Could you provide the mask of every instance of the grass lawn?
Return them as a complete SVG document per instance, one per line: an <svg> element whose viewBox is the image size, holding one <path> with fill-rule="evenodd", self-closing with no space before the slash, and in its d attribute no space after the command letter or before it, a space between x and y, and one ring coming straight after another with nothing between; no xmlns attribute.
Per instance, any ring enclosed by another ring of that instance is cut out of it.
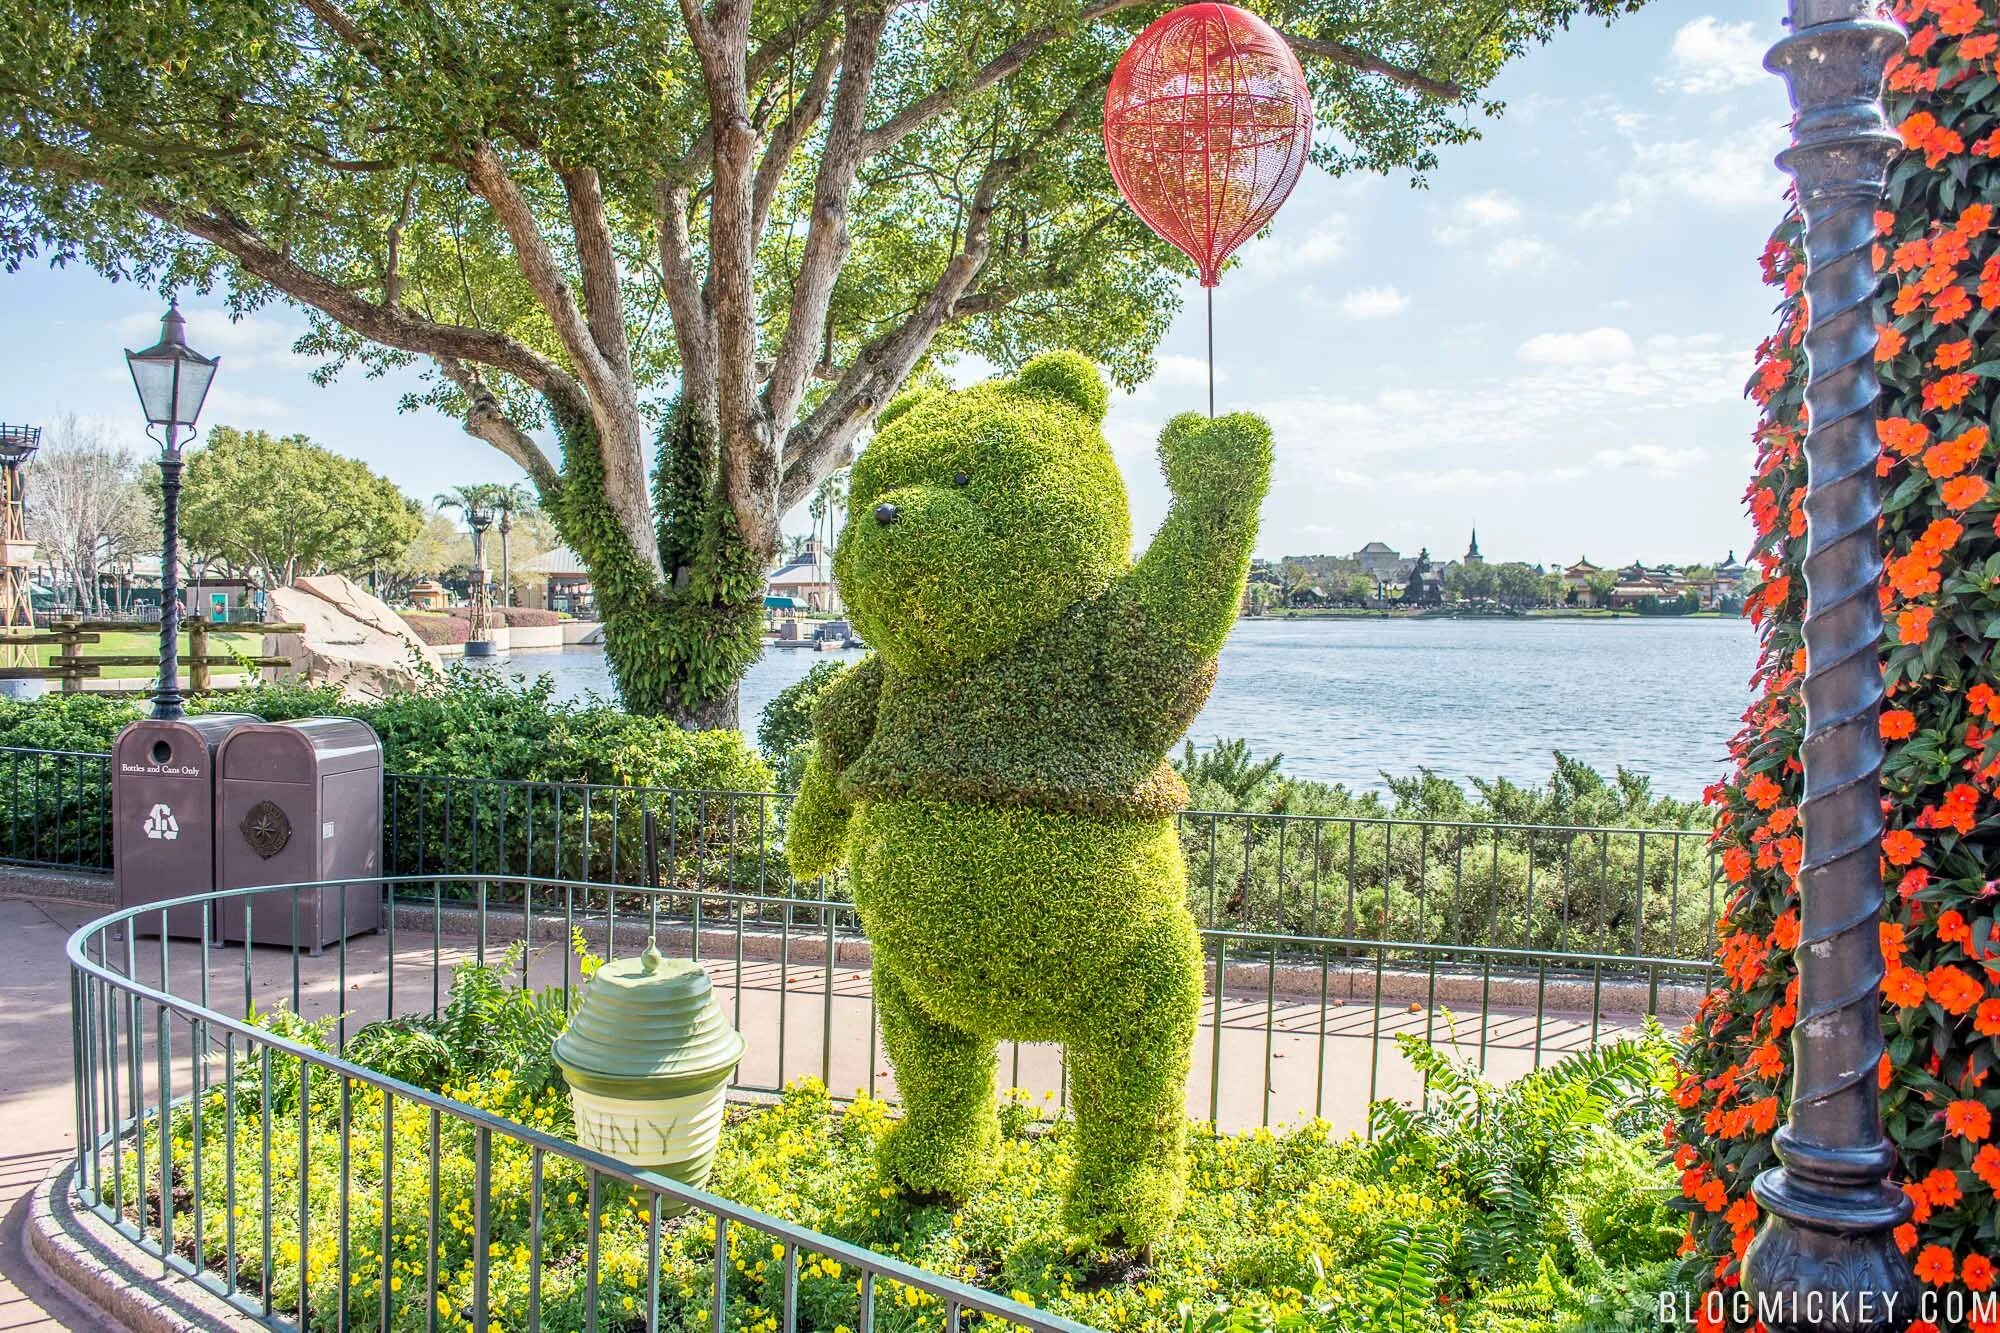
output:
<svg viewBox="0 0 2000 1333"><path fill-rule="evenodd" d="M157 655L159 644L158 632L133 631L99 631L97 643L83 645L86 660L97 657ZM224 655L233 652L249 656L261 655L262 636L233 633L210 633L208 642L210 655ZM150 679L158 673L152 666L114 666L101 668L98 679ZM37 665L48 666L59 650L55 644L32 648ZM180 636L180 652L184 658L191 652L187 634ZM234 668L218 666L212 670L225 671ZM187 669L184 661L182 671L185 678Z"/></svg>

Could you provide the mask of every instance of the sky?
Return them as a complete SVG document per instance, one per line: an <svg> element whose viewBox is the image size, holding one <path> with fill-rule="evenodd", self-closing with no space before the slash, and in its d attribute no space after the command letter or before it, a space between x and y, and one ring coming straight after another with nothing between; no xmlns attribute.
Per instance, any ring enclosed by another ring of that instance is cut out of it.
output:
<svg viewBox="0 0 2000 1333"><path fill-rule="evenodd" d="M1756 264L1785 185L1770 159L1787 142L1785 89L1759 62L1781 31L1777 2L1662 0L1611 27L1587 22L1509 67L1491 90L1508 108L1478 142L1449 150L1423 191L1401 178L1306 176L1267 234L1248 243L1216 292L1217 410L1261 412L1273 425L1277 463L1257 551L1264 556L1349 553L1371 540L1456 558L1475 524L1488 560L1709 563L1745 550L1751 532L1741 504L1756 414L1741 392L1775 301ZM396 410L414 377L370 380L351 367L326 389L310 381L314 361L290 352L304 318L275 305L235 324L213 295L186 303L191 345L223 361L202 422L298 433L367 463L422 499L462 482L515 480L514 466L437 414ZM101 421L118 440L146 449L121 351L154 342L163 302L153 293L73 270L36 267L0 276L0 421L47 425L66 412ZM1136 532L1151 532L1169 502L1153 452L1160 424L1206 402L1202 295L1191 279L1152 381L1115 399L1106 428L1131 492Z"/></svg>

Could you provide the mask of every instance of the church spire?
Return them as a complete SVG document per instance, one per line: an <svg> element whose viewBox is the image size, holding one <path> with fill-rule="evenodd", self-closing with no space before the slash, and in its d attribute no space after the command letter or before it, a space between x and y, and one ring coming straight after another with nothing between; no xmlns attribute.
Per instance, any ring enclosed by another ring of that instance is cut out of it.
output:
<svg viewBox="0 0 2000 1333"><path fill-rule="evenodd" d="M1470 543L1464 559L1464 563L1471 564L1483 563L1483 557L1478 547L1476 524L1471 531Z"/></svg>

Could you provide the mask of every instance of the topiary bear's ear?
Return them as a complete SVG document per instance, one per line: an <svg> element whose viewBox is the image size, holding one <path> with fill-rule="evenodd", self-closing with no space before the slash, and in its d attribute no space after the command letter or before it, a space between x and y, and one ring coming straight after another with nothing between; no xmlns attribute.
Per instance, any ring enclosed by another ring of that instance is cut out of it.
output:
<svg viewBox="0 0 2000 1333"><path fill-rule="evenodd" d="M910 410L923 404L948 395L946 390L926 387L907 391L895 397L877 415L875 425L878 430L886 428Z"/></svg>
<svg viewBox="0 0 2000 1333"><path fill-rule="evenodd" d="M1093 421L1102 423L1108 409L1109 391L1094 364L1081 354L1069 350L1041 354L1028 362L1012 382L1015 389L1057 397L1083 410Z"/></svg>

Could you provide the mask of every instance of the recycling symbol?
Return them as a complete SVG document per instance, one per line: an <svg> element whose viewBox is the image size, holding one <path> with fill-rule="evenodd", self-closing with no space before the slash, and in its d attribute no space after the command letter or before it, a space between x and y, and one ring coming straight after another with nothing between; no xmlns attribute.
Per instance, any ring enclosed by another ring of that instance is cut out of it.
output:
<svg viewBox="0 0 2000 1333"><path fill-rule="evenodd" d="M149 839L160 840L177 840L179 832L178 822L170 806L164 803L154 804L143 824L144 832Z"/></svg>

